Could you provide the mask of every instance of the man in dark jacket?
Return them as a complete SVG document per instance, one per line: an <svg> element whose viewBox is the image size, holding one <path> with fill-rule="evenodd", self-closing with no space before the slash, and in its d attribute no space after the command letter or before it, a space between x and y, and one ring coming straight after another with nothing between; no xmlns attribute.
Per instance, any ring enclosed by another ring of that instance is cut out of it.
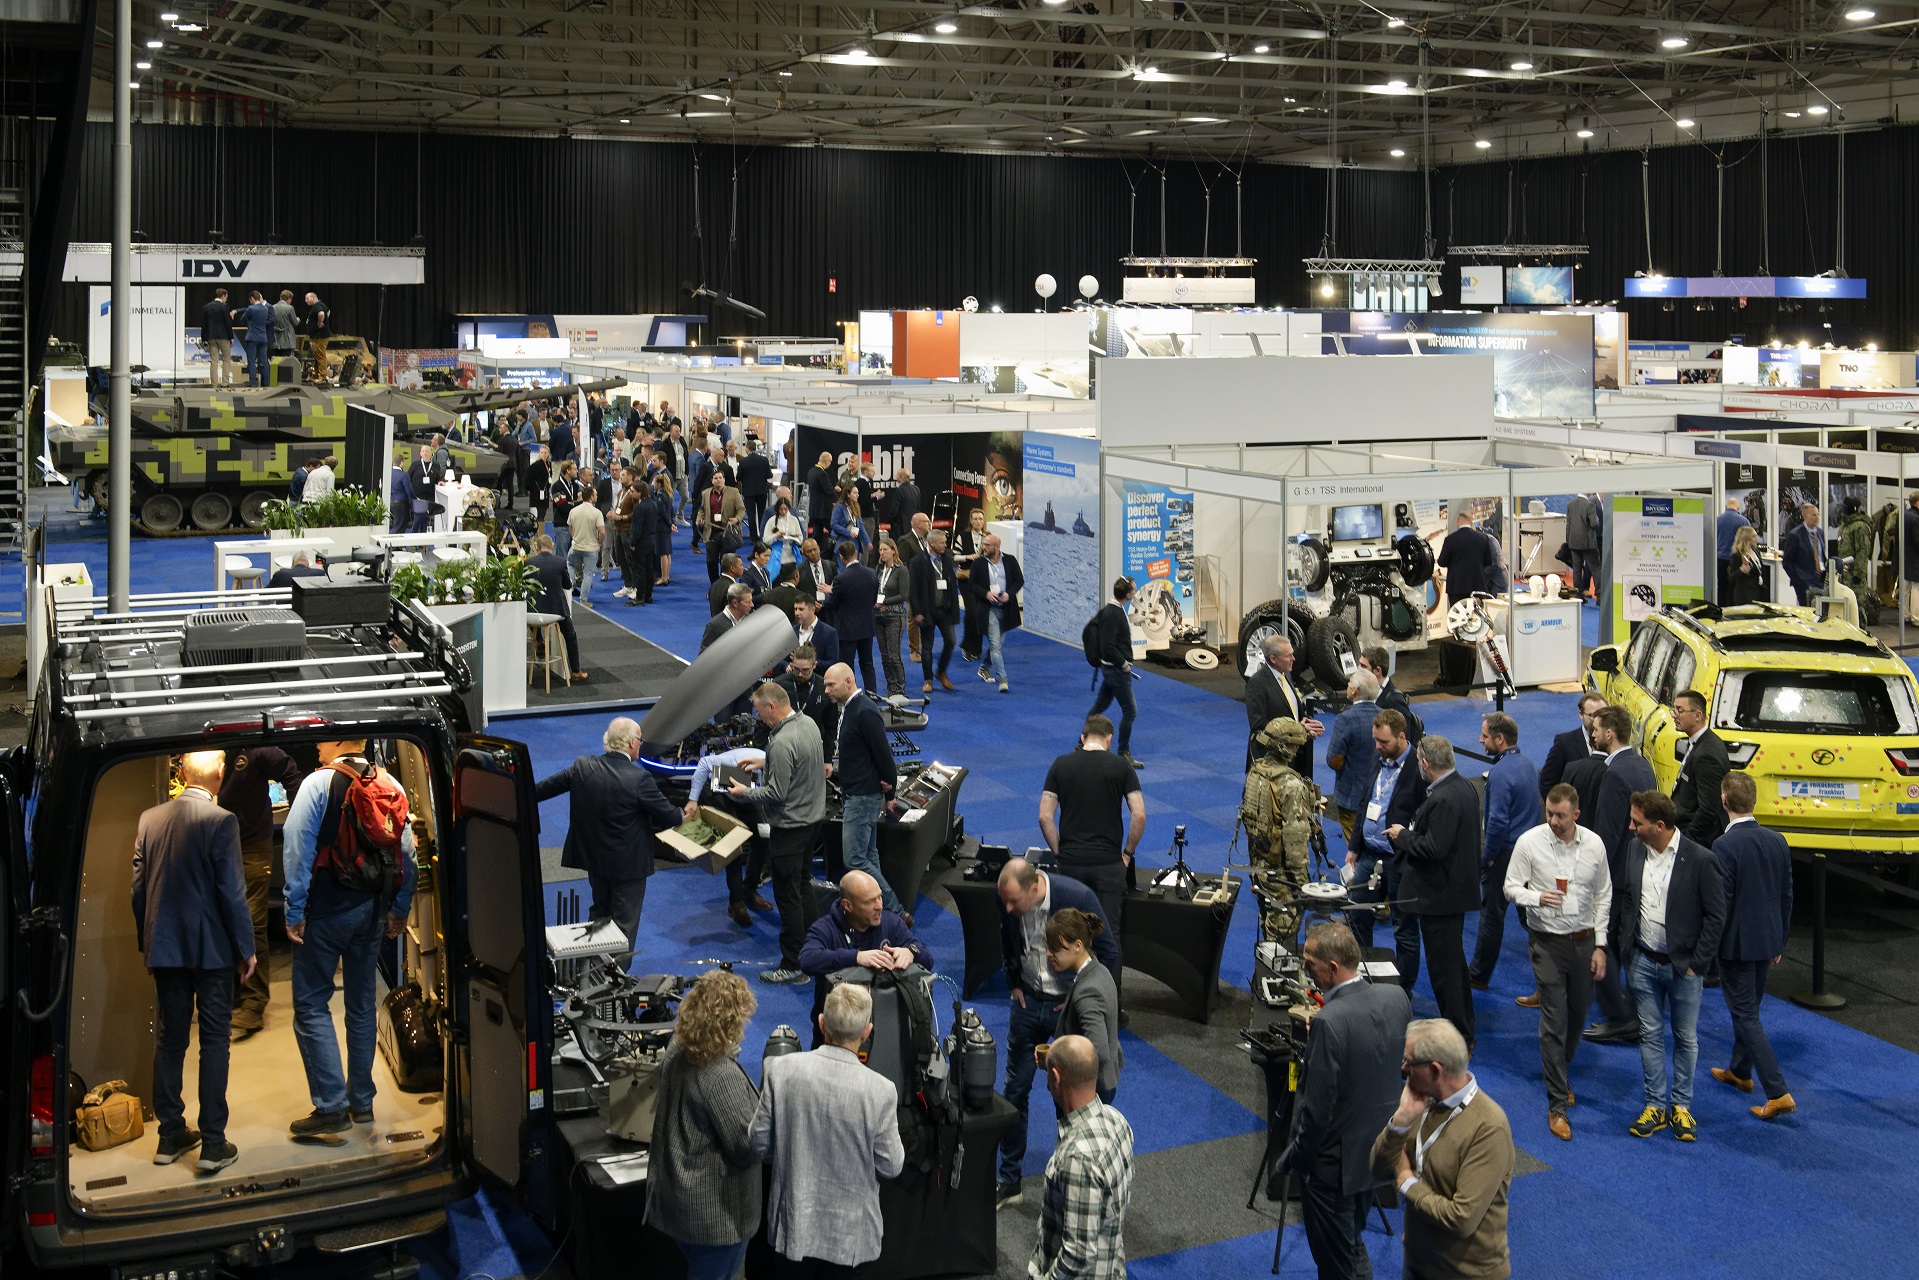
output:
<svg viewBox="0 0 1919 1280"><path fill-rule="evenodd" d="M1690 1107L1697 1052L1696 1024L1705 973L1715 962L1726 917L1724 889L1713 853L1678 832L1672 800L1654 789L1632 795L1631 812L1635 836L1627 849L1624 880L1614 898L1614 915L1622 920L1620 955L1625 959L1639 1019L1639 1042L1645 1088L1644 1107L1629 1132L1645 1138L1669 1126L1680 1141L1694 1141L1696 1126ZM1670 1016L1674 1043L1672 1077L1668 1088L1665 1053L1665 1023Z"/></svg>
<svg viewBox="0 0 1919 1280"><path fill-rule="evenodd" d="M795 606L803 598L797 586L797 565L790 559L782 562L777 579L770 588L766 590L759 603L763 607L778 607L791 622L795 617Z"/></svg>
<svg viewBox="0 0 1919 1280"><path fill-rule="evenodd" d="M1002 650L1003 636L1021 626L1020 592L1023 587L1023 576L1017 557L1002 552L999 535L989 534L982 542L982 553L971 565L966 585L968 611L978 609L983 620L984 645L979 675L983 681L997 681L1000 693L1010 693Z"/></svg>
<svg viewBox="0 0 1919 1280"><path fill-rule="evenodd" d="M834 608L830 589L838 573L831 557L823 556L820 542L811 536L801 543L796 584L802 594L813 601L821 614L831 620Z"/></svg>
<svg viewBox="0 0 1919 1280"><path fill-rule="evenodd" d="M1813 597L1825 591L1827 552L1825 536L1819 524L1819 510L1815 503L1804 503L1800 509L1801 523L1785 535L1782 547L1782 566L1795 591L1799 606L1809 605Z"/></svg>
<svg viewBox="0 0 1919 1280"><path fill-rule="evenodd" d="M295 579L301 578L326 577L328 571L314 564L315 554L312 550L302 549L294 554L289 564L275 571L267 581L270 588L291 588Z"/></svg>
<svg viewBox="0 0 1919 1280"><path fill-rule="evenodd" d="M535 798L540 802L561 794L569 795L569 826L563 849L562 866L586 871L592 898L590 915L593 920L612 919L626 935L629 945L635 945L648 880L654 869L654 833L678 827L683 816L663 795L650 773L636 763L642 743L640 726L628 717L613 719L603 737L603 754L578 757L569 767L536 783Z"/></svg>
<svg viewBox="0 0 1919 1280"><path fill-rule="evenodd" d="M1437 567L1446 571L1445 591L1448 607L1479 592L1497 590L1497 560L1491 541L1475 527L1470 514L1460 514L1454 530L1443 542L1436 561Z"/></svg>
<svg viewBox="0 0 1919 1280"><path fill-rule="evenodd" d="M540 593L531 612L556 617L564 641L570 677L573 681L586 681L588 676L581 663L577 633L570 612L572 582L565 562L556 554L554 542L550 535L540 534L533 539L534 553L525 562L539 581Z"/></svg>
<svg viewBox="0 0 1919 1280"><path fill-rule="evenodd" d="M1672 794L1681 830L1695 842L1710 849L1726 827L1726 816L1720 797L1720 785L1730 770L1729 753L1723 739L1708 727L1706 699L1695 691L1683 690L1673 698L1673 722L1689 744L1682 748L1681 766Z"/></svg>
<svg viewBox="0 0 1919 1280"><path fill-rule="evenodd" d="M772 478L772 466L769 459L754 442L749 441L737 467L739 490L744 501L747 535L746 542L750 544L762 539Z"/></svg>
<svg viewBox="0 0 1919 1280"><path fill-rule="evenodd" d="M217 388L231 387L235 362L232 358L233 331L233 311L226 288L216 289L213 299L204 305L201 329L201 340L210 360L210 386Z"/></svg>
<svg viewBox="0 0 1919 1280"><path fill-rule="evenodd" d="M634 584L633 593L626 602L629 607L653 604L653 591L659 578L659 557L656 549L660 523L664 515L661 505L651 500L643 486L640 499L631 509L626 552L633 562L631 579Z"/></svg>
<svg viewBox="0 0 1919 1280"><path fill-rule="evenodd" d="M1472 784L1456 773L1452 744L1443 736L1428 733L1415 751L1429 790L1410 827L1392 826L1385 833L1403 862L1399 891L1419 925L1429 979L1441 1015L1457 1027L1469 1048L1474 1043L1474 1014L1463 942L1464 914L1479 907L1479 871L1482 843L1480 803Z"/></svg>
<svg viewBox="0 0 1919 1280"><path fill-rule="evenodd" d="M820 612L809 597L802 596L794 602L793 612L796 637L799 643L813 648L822 667L829 667L841 661L842 653L839 635L833 626L820 619Z"/></svg>
<svg viewBox="0 0 1919 1280"><path fill-rule="evenodd" d="M1593 497L1577 493L1567 505L1565 543L1570 553L1574 588L1583 596L1597 577L1601 563L1602 537L1602 517L1598 504Z"/></svg>
<svg viewBox="0 0 1919 1280"><path fill-rule="evenodd" d="M692 522L692 514L698 511L705 498L705 493L711 486L714 468L710 458L702 451L693 451L688 465L689 519L694 525L691 549L696 552L702 549L697 520Z"/></svg>
<svg viewBox="0 0 1919 1280"><path fill-rule="evenodd" d="M1592 805L1593 819L1589 827L1606 846L1610 873L1616 896L1624 883L1626 851L1633 834L1631 804L1634 793L1657 790L1657 779L1651 764L1630 744L1631 720L1623 708L1608 705L1594 714L1594 744L1597 751L1605 753L1605 772ZM1583 1034L1595 1041L1631 1043L1640 1032L1631 992L1623 985L1630 952L1621 945L1622 912L1616 908L1612 917L1609 963L1604 976L1595 984L1595 995L1605 1018Z"/></svg>
<svg viewBox="0 0 1919 1280"><path fill-rule="evenodd" d="M1094 643L1089 658L1097 661L1098 693L1089 715L1101 715L1116 701L1121 713L1117 741L1117 756L1136 769L1144 766L1130 752L1130 739L1137 712L1133 684L1136 678L1132 663L1132 636L1127 607L1136 587L1130 577L1122 576L1115 580L1112 589L1113 601L1101 607L1093 621Z"/></svg>
<svg viewBox="0 0 1919 1280"><path fill-rule="evenodd" d="M155 985L154 1111L160 1127L155 1163L170 1164L199 1145L198 1171L212 1173L233 1163L238 1152L226 1139L230 1029L236 980L249 979L256 967L255 939L246 901L238 818L213 802L223 776L223 752L189 752L181 761L182 793L140 815L133 847L131 886L136 940ZM196 1011L199 1024L199 1132L185 1125L182 1070Z"/></svg>
<svg viewBox="0 0 1919 1280"><path fill-rule="evenodd" d="M1301 1206L1308 1244L1322 1276L1356 1278L1371 1275L1362 1233L1373 1204L1374 1180L1370 1165L1371 1145L1393 1115L1402 1086L1400 1070L1411 1006L1405 993L1389 983L1370 983L1358 973L1362 952L1347 926L1328 921L1310 929L1303 948L1303 967L1326 1001L1310 1025L1303 1075L1293 1106L1290 1139L1279 1165L1302 1178Z"/></svg>
<svg viewBox="0 0 1919 1280"><path fill-rule="evenodd" d="M807 474L807 529L809 536L823 543L831 538L831 515L837 496L837 482L831 453L822 451L816 464Z"/></svg>
<svg viewBox="0 0 1919 1280"><path fill-rule="evenodd" d="M829 754L828 775L838 783L842 796L841 847L844 866L868 873L880 887L886 909L912 922L912 904L902 903L882 873L876 837L887 798L897 784L897 770L883 718L873 700L856 685L851 667L842 662L825 670L826 693L840 708L835 746Z"/></svg>
<svg viewBox="0 0 1919 1280"><path fill-rule="evenodd" d="M1590 758L1593 753L1592 739L1593 715L1606 704L1603 695L1588 691L1577 702L1578 726L1557 734L1539 770L1539 784L1542 801L1551 788L1563 781L1571 781L1565 774L1572 764ZM1582 795L1582 810L1591 808L1598 797Z"/></svg>
<svg viewBox="0 0 1919 1280"><path fill-rule="evenodd" d="M1756 1117L1766 1120L1797 1109L1759 1016L1769 970L1781 961L1790 926L1793 898L1790 849L1782 836L1757 824L1752 815L1757 793L1753 778L1742 771L1728 774L1722 783L1722 800L1730 822L1712 849L1726 895L1726 923L1718 951L1723 996L1734 1027L1734 1045L1728 1068L1712 1068L1714 1079L1751 1093L1755 1069L1767 1102L1749 1109Z"/></svg>
<svg viewBox="0 0 1919 1280"><path fill-rule="evenodd" d="M1382 709L1373 716L1372 735L1375 751L1375 767L1367 785L1368 803L1356 826L1355 839L1345 860L1354 867L1352 900L1357 903L1398 902L1398 889L1403 863L1385 833L1390 827L1410 825L1426 797L1426 782L1413 757L1405 719L1401 712ZM1416 979L1420 952L1418 920L1396 904L1391 908L1396 959L1401 987L1409 991ZM1348 913L1347 919L1362 946L1371 947L1376 917L1373 908ZM1370 886L1376 866L1380 871L1380 885Z"/></svg>
<svg viewBox="0 0 1919 1280"><path fill-rule="evenodd" d="M876 971L902 971L916 964L931 972L935 959L900 914L884 906L882 886L863 870L848 870L840 879L840 896L825 914L811 923L798 955L801 970L815 977L814 1016L823 1008L831 974L855 965Z"/></svg>
<svg viewBox="0 0 1919 1280"><path fill-rule="evenodd" d="M1093 940L1093 952L1118 982L1119 959L1115 923L1107 920L1095 892L1063 874L1045 872L1021 857L1007 861L996 883L1001 906L1001 937L1004 968L1011 995L1011 1012L1006 1050L1006 1074L1002 1094L1019 1112L1019 1117L1001 1137L996 1203L1001 1207L1020 1201L1022 1169L1027 1143L1027 1105L1035 1069L1034 1046L1051 1041L1067 985L1048 963L1045 950L1045 926L1052 913L1071 908L1099 918L1105 927Z"/></svg>
<svg viewBox="0 0 1919 1280"><path fill-rule="evenodd" d="M830 595L834 608L835 626L843 646L857 655L862 683L868 689L877 687L874 659L877 624L878 577L873 570L858 562L856 544L845 540L837 548L839 567Z"/></svg>
<svg viewBox="0 0 1919 1280"><path fill-rule="evenodd" d="M1408 697L1396 684L1390 670L1390 658L1384 646L1368 646L1360 652L1357 665L1360 669L1370 671L1380 683L1380 694L1375 700L1380 710L1395 710L1406 719L1408 740L1415 746L1423 733L1423 726L1418 716L1412 710Z"/></svg>
<svg viewBox="0 0 1919 1280"><path fill-rule="evenodd" d="M821 659L811 644L802 641L792 652L786 672L774 681L786 690L793 710L810 718L820 730L823 753L829 745L837 742L839 705L826 693L823 675L819 668Z"/></svg>
<svg viewBox="0 0 1919 1280"><path fill-rule="evenodd" d="M1907 508L1901 518L1902 561L1906 595L1904 614L1908 625L1919 625L1919 491L1908 493Z"/></svg>
<svg viewBox="0 0 1919 1280"><path fill-rule="evenodd" d="M738 554L728 553L719 561L719 575L710 586L707 595L710 616L717 616L725 606L730 588L741 580L743 566Z"/></svg>
<svg viewBox="0 0 1919 1280"><path fill-rule="evenodd" d="M947 548L947 534L935 529L927 535L926 551L914 558L909 567L909 613L912 626L917 630L923 678L922 692L931 692L935 678L942 688L950 691L954 688L947 674L954 644L954 627L959 618L959 585L953 560ZM935 667L932 648L935 632L941 640L941 651Z"/></svg>
<svg viewBox="0 0 1919 1280"><path fill-rule="evenodd" d="M1298 720L1314 738L1324 733L1324 724L1310 716L1309 707L1292 674L1295 660L1294 645L1282 635L1267 637L1262 648L1264 662L1246 681L1245 700L1250 725L1246 763L1249 770L1255 754L1250 734L1259 730L1273 718L1280 717ZM1310 782L1313 775L1312 739L1308 738L1295 755L1290 767Z"/></svg>
<svg viewBox="0 0 1919 1280"><path fill-rule="evenodd" d="M740 580L752 590L756 607L763 603L765 595L771 590L772 581L767 568L770 558L770 546L750 537L747 541L748 557L741 570Z"/></svg>
<svg viewBox="0 0 1919 1280"><path fill-rule="evenodd" d="M910 470L902 469L895 473L895 484L884 503L883 522L889 525L891 534L897 543L913 526L914 515L921 513L921 493ZM906 558L902 551L902 561Z"/></svg>
<svg viewBox="0 0 1919 1280"><path fill-rule="evenodd" d="M242 981L232 1019L232 1034L236 1041L247 1039L264 1027L265 1012L270 999L269 947L267 928L274 861L275 824L270 786L277 781L289 802L296 793L304 773L291 757L276 747L258 745L230 755L217 794L217 803L237 818L248 909L253 922L254 946L257 963L253 973Z"/></svg>

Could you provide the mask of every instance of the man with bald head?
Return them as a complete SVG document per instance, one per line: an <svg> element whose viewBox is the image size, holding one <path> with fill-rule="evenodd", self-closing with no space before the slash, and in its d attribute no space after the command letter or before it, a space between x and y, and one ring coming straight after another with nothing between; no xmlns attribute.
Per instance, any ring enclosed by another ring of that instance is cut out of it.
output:
<svg viewBox="0 0 1919 1280"><path fill-rule="evenodd" d="M536 800L543 801L562 794L569 795L570 819L561 865L586 871L592 896L591 919L612 919L623 931L630 945L634 946L648 879L654 870L654 833L679 826L682 815L663 795L651 774L636 762L642 743L640 726L629 717L614 718L603 736L603 753L579 756L568 768L536 783Z"/></svg>
<svg viewBox="0 0 1919 1280"><path fill-rule="evenodd" d="M256 963L254 934L246 898L238 819L214 803L224 772L224 754L218 750L190 753L181 759L182 793L140 815L134 842L131 889L137 941L155 985L154 1111L160 1128L155 1163L171 1164L199 1145L198 1171L213 1172L232 1164L238 1153L225 1137L228 1112L226 1098L235 984L251 975ZM200 1131L185 1126L183 1091L184 1060L196 1011L200 1030L198 1094Z"/></svg>
<svg viewBox="0 0 1919 1280"><path fill-rule="evenodd" d="M932 954L900 915L884 907L880 883L864 871L850 870L840 880L840 896L827 913L812 922L799 953L799 968L815 978L814 1015L823 1008L831 974L855 966L878 971L900 971L916 964L930 971L934 964Z"/></svg>
<svg viewBox="0 0 1919 1280"><path fill-rule="evenodd" d="M897 769L883 718L873 698L858 688L850 665L838 662L827 669L824 680L826 694L840 707L834 744L828 758L827 775L837 780L842 794L841 843L842 860L847 869L865 871L878 883L886 909L912 922L910 904L902 904L882 874L877 843L877 833L887 799L897 784Z"/></svg>
<svg viewBox="0 0 1919 1280"><path fill-rule="evenodd" d="M1031 1280L1062 1280L1067 1276L1101 1280L1118 1280L1126 1274L1123 1229L1131 1195L1133 1132L1123 1114L1097 1097L1098 1059L1093 1042L1079 1035L1065 1035L1052 1042L1046 1061L1047 1082L1060 1114L1059 1140L1046 1168L1037 1244L1026 1271Z"/></svg>

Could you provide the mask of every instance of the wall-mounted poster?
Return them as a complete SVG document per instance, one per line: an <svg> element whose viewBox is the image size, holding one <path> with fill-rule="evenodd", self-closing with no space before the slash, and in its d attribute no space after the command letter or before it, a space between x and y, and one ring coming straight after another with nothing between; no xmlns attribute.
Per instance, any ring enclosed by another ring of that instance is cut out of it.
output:
<svg viewBox="0 0 1919 1280"><path fill-rule="evenodd" d="M951 486L955 494L958 524L964 528L972 509L984 509L988 521L1019 519L1026 505L1023 494L1023 438L1033 433L1011 432L972 432L949 437L952 443ZM922 485L923 492L934 492Z"/></svg>
<svg viewBox="0 0 1919 1280"><path fill-rule="evenodd" d="M1084 623L1097 611L1103 598L1098 579L1099 449L1098 440L1027 430L1020 448L1024 509L1029 513L1023 533L1024 609L1026 630L1077 646Z"/></svg>
<svg viewBox="0 0 1919 1280"><path fill-rule="evenodd" d="M1196 609L1196 582L1194 552L1194 494L1147 482L1124 480L1121 488L1124 525L1121 558L1122 573L1133 579L1138 594L1134 606L1135 621L1150 633L1174 632L1193 620Z"/></svg>
<svg viewBox="0 0 1919 1280"><path fill-rule="evenodd" d="M1705 599L1704 572L1707 556L1704 539L1704 498L1694 497L1612 495L1613 585L1613 636L1625 636L1631 624L1643 621L1664 604L1688 605Z"/></svg>

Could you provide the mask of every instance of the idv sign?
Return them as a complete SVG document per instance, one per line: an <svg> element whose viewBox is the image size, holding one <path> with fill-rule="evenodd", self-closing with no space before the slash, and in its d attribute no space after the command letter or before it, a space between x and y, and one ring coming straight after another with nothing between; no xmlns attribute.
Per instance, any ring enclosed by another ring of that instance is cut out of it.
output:
<svg viewBox="0 0 1919 1280"><path fill-rule="evenodd" d="M191 258L182 258L180 275L182 279L224 278L237 280L244 278L251 259Z"/></svg>
<svg viewBox="0 0 1919 1280"><path fill-rule="evenodd" d="M408 247L337 248L322 246L239 246L245 256L233 256L236 246L173 243L131 245L131 282L135 284L173 284L220 281L248 281L266 290L284 286L299 292L316 285L347 284L407 285L424 283L424 249ZM61 278L66 281L105 284L111 280L111 246L99 243L71 243Z"/></svg>

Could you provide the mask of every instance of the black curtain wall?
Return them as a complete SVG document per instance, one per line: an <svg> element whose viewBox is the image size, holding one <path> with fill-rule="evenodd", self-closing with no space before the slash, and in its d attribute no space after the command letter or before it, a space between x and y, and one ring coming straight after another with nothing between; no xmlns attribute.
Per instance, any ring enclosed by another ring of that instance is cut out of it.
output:
<svg viewBox="0 0 1919 1280"><path fill-rule="evenodd" d="M1308 285L1299 261L1320 249L1327 171L1299 166L1244 165L1237 237L1234 173L1224 165L1169 161L1162 172L1139 161L815 148L702 146L524 137L353 133L201 126L136 126L134 227L153 242L204 242L213 230L228 244L404 245L418 233L428 248L425 286L379 289L337 286L325 292L341 328L399 346L446 346L455 313L708 313L678 290L683 280L724 288L768 312L764 322L726 311L706 331L711 340L763 332L831 337L862 308L955 307L969 294L1012 311L1038 308L1031 281L1045 271L1060 282L1053 308L1074 298L1080 275L1096 275L1104 296L1116 299L1127 253L1245 254L1259 258L1260 297L1304 306ZM1355 170L1341 174L1341 248L1412 255L1419 243L1415 175ZM105 240L110 233L109 126L89 128L74 239ZM55 332L83 336L85 288L68 285ZM189 314L212 293L190 288Z"/></svg>
<svg viewBox="0 0 1919 1280"><path fill-rule="evenodd" d="M428 248L424 287L327 289L341 328L397 346L445 346L455 313L706 312L678 291L682 280L728 289L769 313L764 323L727 311L706 329L709 340L763 332L831 336L861 308L956 306L967 294L1014 311L1037 307L1032 278L1049 271L1068 302L1082 273L1098 276L1104 297L1117 298L1124 255L1241 253L1258 258L1259 298L1270 305L1311 305L1301 260L1321 250L1328 170L1288 165L1229 166L1200 162L599 141L141 124L135 130L135 227L153 242L204 242L216 230L227 244L401 245L419 234ZM1814 274L1835 267L1839 138L1828 132L1771 141L1766 160L1770 232L1761 238L1761 164L1757 142L1474 164L1438 170L1431 181L1435 228L1441 246L1509 242L1590 243L1577 290L1583 300L1619 299L1626 276L1649 266L1665 274L1755 273ZM1782 313L1769 301L1699 313L1689 304L1628 303L1634 337L1870 340L1907 350L1919 343L1919 255L1911 245L1910 210L1919 207L1919 127L1850 134L1844 141L1846 273L1870 278L1868 300ZM1338 252L1387 257L1417 256L1421 238L1420 177L1408 171L1347 170L1340 175ZM109 125L87 128L73 239L105 240L110 232ZM59 337L84 338L85 287L63 286L53 323Z"/></svg>

